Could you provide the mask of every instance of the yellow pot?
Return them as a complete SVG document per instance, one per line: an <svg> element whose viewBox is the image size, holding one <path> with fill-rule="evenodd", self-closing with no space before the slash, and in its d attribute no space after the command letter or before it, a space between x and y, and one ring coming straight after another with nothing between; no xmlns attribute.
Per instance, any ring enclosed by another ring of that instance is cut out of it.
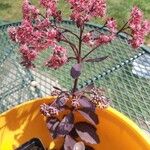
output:
<svg viewBox="0 0 150 150"><path fill-rule="evenodd" d="M39 110L40 108L39 106L43 103L49 103L52 99L53 101L53 97L48 97L50 98L44 98L30 101L23 104L19 105L8 111L1 114L0 117L0 150L13 150L32 138L35 137L39 138L45 146L45 147L49 147L50 142L51 143L52 139L51 139L45 124L43 114L42 116ZM101 143L99 145L95 145L94 148L96 150L150 150L150 140L133 122L123 115L114 109L110 107L108 109L102 110L98 110L97 113L99 117L100 123L97 127L97 133L100 134ZM56 142L56 146L57 148L62 144L57 141L54 142ZM81 120L81 118L78 119Z"/></svg>

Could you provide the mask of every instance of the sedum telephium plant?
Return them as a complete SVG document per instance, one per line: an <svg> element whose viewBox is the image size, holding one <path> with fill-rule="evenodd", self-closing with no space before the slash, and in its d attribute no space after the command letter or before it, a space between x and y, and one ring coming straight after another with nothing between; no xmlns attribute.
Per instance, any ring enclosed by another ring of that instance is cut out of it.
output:
<svg viewBox="0 0 150 150"><path fill-rule="evenodd" d="M115 19L110 17L106 17L106 0L65 0L70 4L71 12L70 18L79 30L79 34L76 33L59 25L61 23L62 19L61 11L57 9L58 0L40 0L40 4L45 10L45 14L41 14L39 10L27 0L24 0L22 8L23 14L23 19L19 27L12 27L8 29L9 37L15 42L19 44L19 48L22 58L21 64L29 68L35 67L34 62L40 53L46 49L51 47L53 53L44 63L46 67L56 69L61 67L73 59L77 61L71 68L70 74L73 79L74 85L70 92L62 90L56 87L52 94L56 98L51 104L45 104L41 105L41 111L47 119L46 122L49 130L53 138L64 137L64 142L61 149L70 150L84 149L93 149L86 144L96 144L100 142L99 136L97 135L95 126L99 123L98 117L95 111L97 107L101 109L107 107L109 104L109 99L104 96L104 90L90 85L80 90L77 87L79 76L81 75L83 63L100 62L106 59L108 56L93 58L88 57L100 46L108 44L114 40L120 32L128 32L130 35L129 43L134 48L138 48L144 41L144 37L150 33L150 23L148 20L144 20L143 14L137 6L133 7L129 20L124 24L120 30L117 29L117 24ZM107 18L103 26L103 27L108 28L108 32L104 33L99 29L90 30L87 34L84 29L86 23L90 21L93 18ZM72 35L78 40L78 44L75 44L67 38L66 33ZM76 122L76 114L79 114L84 117L87 121ZM82 45L85 44L89 47L87 54L83 55L82 50ZM70 49L67 49L58 43L63 42L70 46ZM69 50L72 50L74 55L69 57L67 54ZM63 116L61 114L65 112Z"/></svg>

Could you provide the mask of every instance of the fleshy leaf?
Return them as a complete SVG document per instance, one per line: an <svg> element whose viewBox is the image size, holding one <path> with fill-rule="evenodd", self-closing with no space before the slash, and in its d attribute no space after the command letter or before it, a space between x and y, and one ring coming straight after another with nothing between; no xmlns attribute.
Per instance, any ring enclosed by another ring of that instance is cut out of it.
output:
<svg viewBox="0 0 150 150"><path fill-rule="evenodd" d="M103 56L105 57L93 58L94 59L91 58L84 61L88 62L100 62L108 58L108 56Z"/></svg>
<svg viewBox="0 0 150 150"><path fill-rule="evenodd" d="M74 127L69 134L71 137L75 138L75 139L79 137L75 129L75 127Z"/></svg>
<svg viewBox="0 0 150 150"><path fill-rule="evenodd" d="M68 99L68 95L66 93L62 93L62 95L61 93L55 101L56 106L58 107L62 107L67 103Z"/></svg>
<svg viewBox="0 0 150 150"><path fill-rule="evenodd" d="M90 100L90 99L85 96L82 96L79 100L80 105L84 108L85 108L95 111L95 107L96 107Z"/></svg>
<svg viewBox="0 0 150 150"><path fill-rule="evenodd" d="M57 132L57 128L58 128L60 122L58 121L56 121L51 127L50 132L52 136L54 139L58 136Z"/></svg>
<svg viewBox="0 0 150 150"><path fill-rule="evenodd" d="M85 116L83 117L85 118L90 122L95 125L99 123L97 114L94 112L88 109L84 108L81 109L77 111L79 112L83 115L81 116Z"/></svg>
<svg viewBox="0 0 150 150"><path fill-rule="evenodd" d="M76 79L77 78L80 76L82 68L81 64L77 63L79 64L75 64L71 69L70 76L71 74L72 78Z"/></svg>
<svg viewBox="0 0 150 150"><path fill-rule="evenodd" d="M92 144L98 144L100 141L98 135L96 133L96 128L92 125L88 123L84 122L79 122L75 124L75 127L78 134L81 139L86 142Z"/></svg>
<svg viewBox="0 0 150 150"><path fill-rule="evenodd" d="M73 128L74 126L74 117L73 113L68 113L70 114L66 115L60 123L57 129L57 134L62 135L68 135Z"/></svg>
<svg viewBox="0 0 150 150"><path fill-rule="evenodd" d="M64 145L64 150L73 150L73 148L76 142L71 136L67 135L65 138Z"/></svg>
<svg viewBox="0 0 150 150"><path fill-rule="evenodd" d="M47 127L50 131L51 130L55 123L59 122L60 121L56 118L48 118L46 122L47 123Z"/></svg>

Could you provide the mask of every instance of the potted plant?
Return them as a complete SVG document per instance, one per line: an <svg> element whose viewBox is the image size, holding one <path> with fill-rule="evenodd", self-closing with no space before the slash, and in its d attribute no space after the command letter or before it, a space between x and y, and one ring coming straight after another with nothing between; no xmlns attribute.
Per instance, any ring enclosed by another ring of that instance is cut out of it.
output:
<svg viewBox="0 0 150 150"><path fill-rule="evenodd" d="M40 99L23 104L1 115L2 120L1 133L8 122L11 122L13 115L13 125L5 128L5 134L1 138L1 149L12 149L8 145L13 142L14 146L22 144L34 137L39 137L46 147L50 149L80 150L89 149L125 149L148 150L150 145L143 134L137 126L124 116L111 108L104 109L109 105L110 100L105 95L103 89L97 88L92 84L82 89L78 89L78 83L79 79L82 74L83 66L87 63L95 62L100 63L110 56L99 56L96 58L91 58L90 54L95 52L97 48L113 41L120 32L128 32L130 35L129 44L136 49L144 42L144 38L150 31L150 22L143 19L143 14L138 7L133 7L129 20L118 30L116 20L110 17L106 17L106 4L105 0L67 0L71 9L70 19L74 22L76 27L80 30L78 34L60 25L62 18L61 12L57 8L57 0L40 0L40 3L45 10L45 15L41 14L39 10L27 0L24 0L22 9L23 11L23 19L19 27L11 27L8 31L11 39L19 45L19 50L21 54L22 58L21 64L27 68L31 68L35 67L34 62L40 53L50 47L53 53L45 62L45 66L49 68L58 69L67 63L71 61L75 62L70 70L70 74L73 80L73 85L72 90L68 91L55 87L52 93L53 97ZM108 28L107 32L105 33L98 29L92 30L87 33L84 32L85 24L93 18L107 18L102 28ZM77 45L67 39L67 34L70 34L79 40ZM88 47L86 55L82 53L82 47L85 43ZM71 47L69 50L59 44L63 42ZM66 52L73 50L73 56L68 56ZM39 115L41 111L43 115Z"/></svg>

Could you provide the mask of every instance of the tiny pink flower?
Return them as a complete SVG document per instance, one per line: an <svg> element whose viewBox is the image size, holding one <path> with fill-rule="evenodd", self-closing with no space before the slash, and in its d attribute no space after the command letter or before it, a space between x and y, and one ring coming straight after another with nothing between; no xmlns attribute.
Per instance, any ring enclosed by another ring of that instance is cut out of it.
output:
<svg viewBox="0 0 150 150"><path fill-rule="evenodd" d="M35 6L30 4L29 1L30 0L24 0L22 8L23 16L24 19L28 20L32 19L36 19L39 13L39 11Z"/></svg>
<svg viewBox="0 0 150 150"><path fill-rule="evenodd" d="M144 38L141 36L136 36L131 39L133 40L130 40L130 42L133 48L137 48L141 46L144 42Z"/></svg>
<svg viewBox="0 0 150 150"><path fill-rule="evenodd" d="M113 31L113 33L117 31L117 24L116 20L112 19L114 18L110 18L108 19L107 20L106 26L112 33Z"/></svg>
<svg viewBox="0 0 150 150"><path fill-rule="evenodd" d="M78 27L83 26L83 24L90 20L93 17L103 17L106 13L106 4L105 0L68 0L71 5L72 10L71 19L76 22L76 23Z"/></svg>
<svg viewBox="0 0 150 150"><path fill-rule="evenodd" d="M34 61L35 60L37 56L37 52L35 50L31 49L28 48L27 45L21 45L20 48L20 52L22 53L23 57L23 59L30 61Z"/></svg>
<svg viewBox="0 0 150 150"><path fill-rule="evenodd" d="M135 6L136 7L133 7L131 14L131 19L130 17L129 24L130 28L135 30L138 25L141 24L141 23L143 19L143 14L139 8Z"/></svg>
<svg viewBox="0 0 150 150"><path fill-rule="evenodd" d="M98 45L107 44L113 40L115 39L115 37L112 33L112 35L107 35L101 34L99 38L96 40L96 44Z"/></svg>
<svg viewBox="0 0 150 150"><path fill-rule="evenodd" d="M58 33L58 31L54 29L50 30L52 31L47 32L48 36L48 38L53 39L57 37Z"/></svg>
<svg viewBox="0 0 150 150"><path fill-rule="evenodd" d="M39 21L35 26L37 29L41 30L42 28L42 30L46 28L49 28L51 25L49 18L45 18L47 19L39 20Z"/></svg>
<svg viewBox="0 0 150 150"><path fill-rule="evenodd" d="M93 33L90 32L86 33L83 37L83 41L84 43L88 43L92 38L92 34Z"/></svg>
<svg viewBox="0 0 150 150"><path fill-rule="evenodd" d="M43 115L45 115L47 117L51 117L55 116L59 114L59 110L56 108L52 106L50 106L44 103L45 104L43 104L39 107L42 107L40 109Z"/></svg>
<svg viewBox="0 0 150 150"><path fill-rule="evenodd" d="M132 10L131 15L131 17L129 21L129 26L131 30L132 35L132 39L128 42L130 42L133 48L137 48L144 43L144 37L150 33L150 22L148 20L144 20L143 17L143 13L136 7L135 6Z"/></svg>
<svg viewBox="0 0 150 150"><path fill-rule="evenodd" d="M46 66L52 68L57 69L62 66L66 63L67 63L68 58L67 60L67 58L66 49L61 46L56 46L55 45L54 50L53 56L50 57L46 63Z"/></svg>
<svg viewBox="0 0 150 150"><path fill-rule="evenodd" d="M144 20L142 24L142 29L145 35L148 35L150 32L150 21L146 20Z"/></svg>
<svg viewBox="0 0 150 150"><path fill-rule="evenodd" d="M9 35L12 40L12 41L17 42L16 36L17 30L15 27L12 27L8 28L8 33Z"/></svg>

